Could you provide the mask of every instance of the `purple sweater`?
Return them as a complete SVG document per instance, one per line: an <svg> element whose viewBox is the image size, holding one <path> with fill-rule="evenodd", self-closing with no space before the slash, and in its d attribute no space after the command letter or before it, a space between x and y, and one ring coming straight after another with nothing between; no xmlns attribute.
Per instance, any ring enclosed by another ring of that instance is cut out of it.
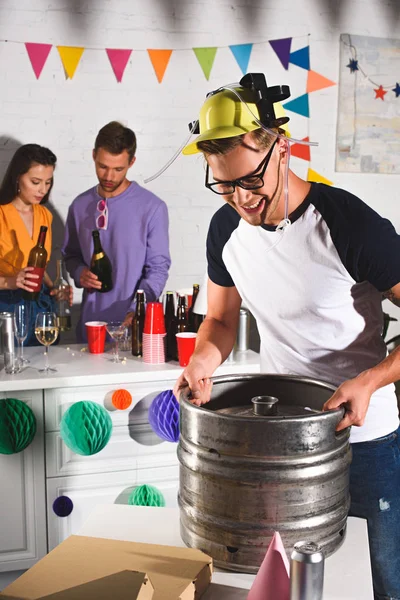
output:
<svg viewBox="0 0 400 600"><path fill-rule="evenodd" d="M170 263L168 231L168 212L166 204L152 193L132 181L130 186L118 196L107 199L108 213L108 225L106 230L100 230L100 240L103 248L112 263L113 275L113 289L106 293L83 291L80 318L77 325L77 342L86 341L85 322L93 320L123 320L128 312L134 310L134 294L138 288L145 291L147 301L155 301L160 295L167 280ZM95 186L78 196L69 208L62 251L67 269L74 280L76 286L80 288L79 279L84 266L89 267L93 251L92 230L96 229L97 204L100 199Z"/></svg>

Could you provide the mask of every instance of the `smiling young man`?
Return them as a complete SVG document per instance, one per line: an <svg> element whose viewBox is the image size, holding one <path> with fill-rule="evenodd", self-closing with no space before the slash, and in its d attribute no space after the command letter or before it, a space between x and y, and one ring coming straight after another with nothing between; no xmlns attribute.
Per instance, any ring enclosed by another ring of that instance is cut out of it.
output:
<svg viewBox="0 0 400 600"><path fill-rule="evenodd" d="M86 341L85 322L93 320L111 321L124 320L129 321L133 312L136 289L144 289L148 301L154 301L159 297L167 280L170 263L168 231L168 213L166 205L162 200L127 177L128 170L135 163L136 139L133 131L117 122L110 122L101 129L96 138L93 156L98 184L77 197L70 206L67 218L63 250L66 266L77 287L84 288L80 317L77 327L77 338L79 342ZM102 285L90 270L90 264L93 251L92 232L98 228L102 246L112 264L113 289L106 293L98 293Z"/></svg>
<svg viewBox="0 0 400 600"><path fill-rule="evenodd" d="M189 385L196 405L209 401L211 389L210 377L231 351L236 335L240 307L243 300L256 318L261 340L261 372L307 376L330 382L340 387L324 408L334 408L344 403L347 411L339 429L352 425L351 438L353 454L350 476L351 514L368 519L375 599L400 599L400 452L398 407L393 383L400 374L393 357L386 358L386 347L381 335L383 322L381 302L383 293L397 304L400 294L400 239L390 222L382 218L359 199L346 191L302 180L288 169L288 142L285 137L261 129L247 108L258 116L257 95L244 90L248 107L232 91L223 89L208 97L200 113L200 134L183 152L187 154L203 152L206 162L206 186L226 202L212 217L207 240L208 282L208 314L200 329L194 354L175 386L174 392L178 398L180 388ZM287 175L288 196L284 192Z"/></svg>

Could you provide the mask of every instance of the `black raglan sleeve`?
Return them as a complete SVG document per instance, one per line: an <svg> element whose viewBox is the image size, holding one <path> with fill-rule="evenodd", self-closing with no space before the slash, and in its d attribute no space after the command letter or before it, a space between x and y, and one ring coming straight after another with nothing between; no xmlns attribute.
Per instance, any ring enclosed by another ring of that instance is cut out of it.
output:
<svg viewBox="0 0 400 600"><path fill-rule="evenodd" d="M231 287L235 285L227 269L223 259L223 252L225 245L238 225L240 220L238 213L228 205L223 205L214 215L211 221L207 237L207 252L208 274L209 278L216 284L225 287Z"/></svg>

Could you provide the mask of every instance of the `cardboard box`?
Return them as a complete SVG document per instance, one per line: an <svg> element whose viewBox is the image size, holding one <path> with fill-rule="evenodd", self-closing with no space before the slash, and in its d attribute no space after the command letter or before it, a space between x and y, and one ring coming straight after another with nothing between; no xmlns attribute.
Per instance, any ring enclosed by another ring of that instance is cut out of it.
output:
<svg viewBox="0 0 400 600"><path fill-rule="evenodd" d="M99 599L124 600L198 600L206 590L211 581L212 569L212 559L201 551L193 549L113 540L73 535L68 538L20 577L0 593L0 600L35 600L43 598L47 600L84 600L93 598Z"/></svg>
<svg viewBox="0 0 400 600"><path fill-rule="evenodd" d="M128 597L134 600L153 600L154 589L146 574L133 571L126 570L81 584L45 596L46 600L110 600L110 598L124 598ZM5 598L9 597L6 594Z"/></svg>

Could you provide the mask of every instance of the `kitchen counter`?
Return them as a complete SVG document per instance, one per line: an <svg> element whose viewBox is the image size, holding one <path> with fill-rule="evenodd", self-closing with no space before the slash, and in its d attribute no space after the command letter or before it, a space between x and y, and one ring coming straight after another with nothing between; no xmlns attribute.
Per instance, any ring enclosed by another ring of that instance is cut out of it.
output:
<svg viewBox="0 0 400 600"><path fill-rule="evenodd" d="M86 346L81 344L67 346L59 345L49 347L49 356L50 366L56 368L58 372L40 373L39 369L44 366L44 347L29 347L24 350L24 355L30 362L20 373L13 375L6 374L3 365L0 366L0 391L31 390L110 384L125 384L131 382L154 382L168 379L172 380L177 379L183 369L178 362L173 361L159 365L152 365L144 363L142 359L134 357L128 352L121 352L120 356L126 359L126 363L113 363L111 351L97 355L88 353ZM259 372L259 354L250 350L236 353L235 359L226 361L217 370L215 375L225 375L235 373L252 373Z"/></svg>

